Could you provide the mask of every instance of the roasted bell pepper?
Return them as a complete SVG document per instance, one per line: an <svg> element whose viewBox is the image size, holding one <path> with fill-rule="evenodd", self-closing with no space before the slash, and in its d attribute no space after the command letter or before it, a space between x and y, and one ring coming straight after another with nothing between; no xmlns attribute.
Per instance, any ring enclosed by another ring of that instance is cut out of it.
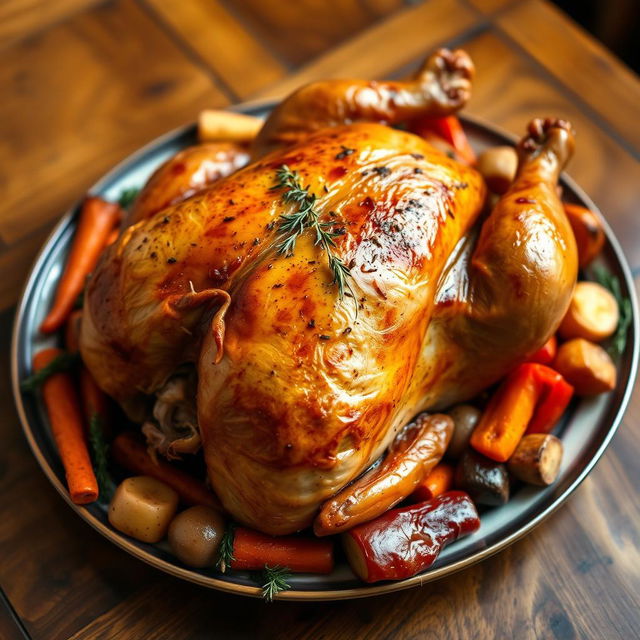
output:
<svg viewBox="0 0 640 640"><path fill-rule="evenodd" d="M544 365L536 363L526 363L521 365L508 375L490 401L471 437L470 444L476 451L498 462L506 462L512 455L531 422L538 431L550 430L567 406L573 390L559 373Z"/></svg>
<svg viewBox="0 0 640 640"><path fill-rule="evenodd" d="M451 491L428 501L389 511L372 521L359 525L342 535L344 547L352 569L364 581L369 583L384 580L401 580L412 576L430 567L447 544L478 529L480 522L477 511L470 497L465 492Z"/></svg>
<svg viewBox="0 0 640 640"><path fill-rule="evenodd" d="M529 361L546 365L548 365L552 363L557 353L557 339L554 334L544 345L529 358Z"/></svg>
<svg viewBox="0 0 640 640"><path fill-rule="evenodd" d="M449 116L440 118L421 118L412 123L411 129L420 136L427 138L431 135L436 135L448 143L463 161L469 164L475 164L476 160L476 155L469 142L462 126L459 120L456 116Z"/></svg>

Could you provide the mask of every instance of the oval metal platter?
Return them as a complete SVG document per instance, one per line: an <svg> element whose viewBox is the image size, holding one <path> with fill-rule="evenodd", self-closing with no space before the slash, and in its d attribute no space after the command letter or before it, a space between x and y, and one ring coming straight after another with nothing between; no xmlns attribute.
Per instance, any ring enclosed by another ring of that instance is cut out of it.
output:
<svg viewBox="0 0 640 640"><path fill-rule="evenodd" d="M491 556L525 535L557 509L581 483L599 460L620 424L632 391L638 363L638 308L629 268L618 243L605 220L607 243L598 261L620 279L623 294L632 300L633 318L625 351L618 364L619 385L613 392L591 399L582 399L573 404L560 429L565 454L558 480L551 487L543 489L528 487L518 490L506 506L484 511L480 531L447 547L430 570L404 581L365 585L357 579L340 555L333 574L326 576L299 574L290 579L291 589L277 595L280 600L333 600L364 597L413 587L444 577ZM72 504L67 493L63 469L52 439L47 418L39 397L20 392L19 381L30 373L33 354L44 347L55 345L57 338L41 336L37 329L51 303L74 233L78 212L78 204L62 217L43 247L32 268L17 310L12 347L12 373L15 401L27 440L44 473L72 509L105 537L132 555L167 573L204 586L243 595L260 596L260 589L248 572L223 574L213 569L195 570L182 565L170 552L166 544L150 545L133 540L109 527L105 506L96 503L85 507ZM196 126L192 125L164 135L132 155L95 184L90 192L115 201L124 188L141 186L156 167L179 150L196 142ZM492 126L463 116L465 129L474 148L479 151L489 146L511 144L515 139ZM570 178L562 176L565 199L597 211L595 205ZM273 103L239 106L237 111L262 116L267 115Z"/></svg>

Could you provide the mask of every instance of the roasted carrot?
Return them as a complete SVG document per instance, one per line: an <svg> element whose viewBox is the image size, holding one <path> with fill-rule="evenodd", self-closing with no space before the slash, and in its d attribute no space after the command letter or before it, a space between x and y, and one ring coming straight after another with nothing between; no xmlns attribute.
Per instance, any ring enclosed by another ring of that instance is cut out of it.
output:
<svg viewBox="0 0 640 640"><path fill-rule="evenodd" d="M120 228L119 230L119 226L116 226L116 227L112 229L108 236L107 236L105 244L105 248L113 244L118 239Z"/></svg>
<svg viewBox="0 0 640 640"><path fill-rule="evenodd" d="M222 508L216 496L201 482L187 473L162 460L154 461L150 456L145 446L131 432L123 432L116 437L111 446L111 452L114 460L124 468L138 475L148 475L164 482L177 492L182 502L189 505L205 505L217 509Z"/></svg>
<svg viewBox="0 0 640 640"><path fill-rule="evenodd" d="M534 362L546 365L552 363L555 358L557 351L557 339L554 334L544 345L529 358L529 362Z"/></svg>
<svg viewBox="0 0 640 640"><path fill-rule="evenodd" d="M52 375L43 382L42 392L54 439L65 470L67 484L72 501L77 504L88 504L98 499L98 484L93 470L83 427L83 419L79 399L70 373L60 372ZM34 370L38 372L63 353L59 348L48 348L37 353L34 358Z"/></svg>
<svg viewBox="0 0 640 640"><path fill-rule="evenodd" d="M411 501L418 502L429 500L451 489L455 470L452 466L444 463L439 463L417 487L411 495Z"/></svg>
<svg viewBox="0 0 640 640"><path fill-rule="evenodd" d="M510 458L532 419L537 429L550 429L565 409L571 397L572 390L561 374L544 365L536 363L524 363L507 376L488 404L478 424L471 435L470 444L476 451L497 462L504 462Z"/></svg>
<svg viewBox="0 0 640 640"><path fill-rule="evenodd" d="M230 565L232 569L247 570L255 570L264 569L265 565L282 567L286 567L290 572L329 573L333 570L333 542L327 539L323 540L290 536L273 537L246 528L238 527L234 529L233 558Z"/></svg>
<svg viewBox="0 0 640 640"><path fill-rule="evenodd" d="M118 205L105 201L100 198L90 196L85 199L80 216L78 227L72 245L70 254L63 274L58 284L54 305L41 325L40 330L44 333L51 333L59 329L65 322L85 284L86 277L94 268L104 248L108 236L122 217L122 211Z"/></svg>

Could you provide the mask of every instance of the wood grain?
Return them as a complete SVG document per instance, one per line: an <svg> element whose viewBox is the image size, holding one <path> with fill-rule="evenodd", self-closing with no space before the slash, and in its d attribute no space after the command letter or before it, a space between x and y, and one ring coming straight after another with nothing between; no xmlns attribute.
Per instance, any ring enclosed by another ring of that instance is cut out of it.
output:
<svg viewBox="0 0 640 640"><path fill-rule="evenodd" d="M3 202L3 214L0 220L0 239L11 247L23 242L29 236L47 227L102 174L136 148L163 132L191 120L201 107L227 105L228 99L207 73L191 64L186 56L174 46L162 30L131 0L119 0L78 16L0 54L0 82L5 98L0 105L0 195ZM25 276L24 257L14 263L7 252L4 265L20 280ZM133 34L130 38L122 39L125 32Z"/></svg>
<svg viewBox="0 0 640 640"><path fill-rule="evenodd" d="M70 17L97 4L104 0L58 0L54 2L43 2L43 0L4 0L0 5L0 49L11 45L20 40L31 37L42 30Z"/></svg>
<svg viewBox="0 0 640 640"><path fill-rule="evenodd" d="M249 0L111 0L98 5L90 0L9 0L0 6L0 86L4 99L0 107L0 269L9 275L0 284L0 310L14 303L25 272L53 220L97 177L136 147L172 127L192 119L202 106L222 106L239 95L282 95L304 82L327 76L380 77L405 73L435 46L446 43L467 48L479 69L469 112L519 134L532 116L552 114L570 118L578 130L577 153L568 170L604 210L635 268L640 269L640 228L636 208L640 193L640 167L631 152L637 143L628 123L640 83L611 56L557 12L538 0L426 0L418 4L395 0L347 0L319 1ZM0 440L0 585L34 640L251 638L290 639L394 638L589 639L626 640L637 637L640 620L640 503L635 498L640 479L640 389L636 389L626 419L601 462L568 503L535 531L499 555L450 578L417 589L359 601L328 603L265 603L206 590L162 574L118 550L75 516L47 482L22 437L10 394L8 355L12 312L0 313ZM0 614L0 637L13 640L11 622Z"/></svg>
<svg viewBox="0 0 640 640"><path fill-rule="evenodd" d="M331 2L319 2L315 0L306 0L265 2L261 0L226 0L227 5L252 28L260 40L265 43L280 56L294 66L301 64L371 24L391 10L399 9L403 4L402 0L388 1L382 4L374 2L368 3L357 0L331 0Z"/></svg>
<svg viewBox="0 0 640 640"><path fill-rule="evenodd" d="M181 0L145 0L155 11L160 18L170 26L185 45L195 52L210 69L214 71L237 99L243 99L280 79L287 71L286 67L265 47L255 40L242 24L218 2L210 0L191 0L185 3Z"/></svg>
<svg viewBox="0 0 640 640"><path fill-rule="evenodd" d="M417 63L416 58L425 56L442 43L457 34L463 33L476 23L476 14L458 0L433 0L427 3L414 6L398 12L383 23L369 28L340 47L322 56L296 73L259 94L260 97L282 97L302 85L320 78L343 77L383 78L411 62ZM386 43L384 56L374 56L370 53L376 50L382 42ZM452 15L456 16L455 21L450 20Z"/></svg>
<svg viewBox="0 0 640 640"><path fill-rule="evenodd" d="M640 86L635 75L616 60L614 56L575 25L568 23L561 13L549 3L539 0L526 0L516 4L497 18L497 23L516 42L582 100L586 95L588 104L618 133L621 139L629 141L634 147L640 159L640 128L637 123L640 103ZM615 73L615 82L609 81Z"/></svg>

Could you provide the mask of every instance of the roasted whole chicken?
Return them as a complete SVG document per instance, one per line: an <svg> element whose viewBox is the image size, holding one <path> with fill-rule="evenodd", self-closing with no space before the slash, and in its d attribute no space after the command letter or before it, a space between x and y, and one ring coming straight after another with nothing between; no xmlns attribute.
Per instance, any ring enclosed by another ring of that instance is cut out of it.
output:
<svg viewBox="0 0 640 640"><path fill-rule="evenodd" d="M210 484L229 513L240 522L267 533L286 534L310 526L324 505L330 505L314 525L319 536L351 526L342 516L375 515L408 495L418 468L408 458L435 446L445 447L452 430L443 416L416 423L400 446L397 437L413 416L473 397L535 351L555 332L567 308L577 275L576 245L557 193L557 177L574 150L571 126L560 120L535 120L518 146L519 166L515 182L489 212L484 180L476 170L447 156L423 139L391 125L456 112L469 99L473 67L466 53L441 50L432 55L413 78L404 82L325 81L308 85L282 102L270 115L249 153L240 147L213 145L186 150L157 171L143 191L119 240L105 252L87 287L81 337L82 357L98 382L142 427L151 447L170 457L203 449ZM355 482L388 448L394 497L383 497L384 482ZM317 226L296 226L296 215L306 206ZM321 231L331 239L329 245L318 241Z"/></svg>

